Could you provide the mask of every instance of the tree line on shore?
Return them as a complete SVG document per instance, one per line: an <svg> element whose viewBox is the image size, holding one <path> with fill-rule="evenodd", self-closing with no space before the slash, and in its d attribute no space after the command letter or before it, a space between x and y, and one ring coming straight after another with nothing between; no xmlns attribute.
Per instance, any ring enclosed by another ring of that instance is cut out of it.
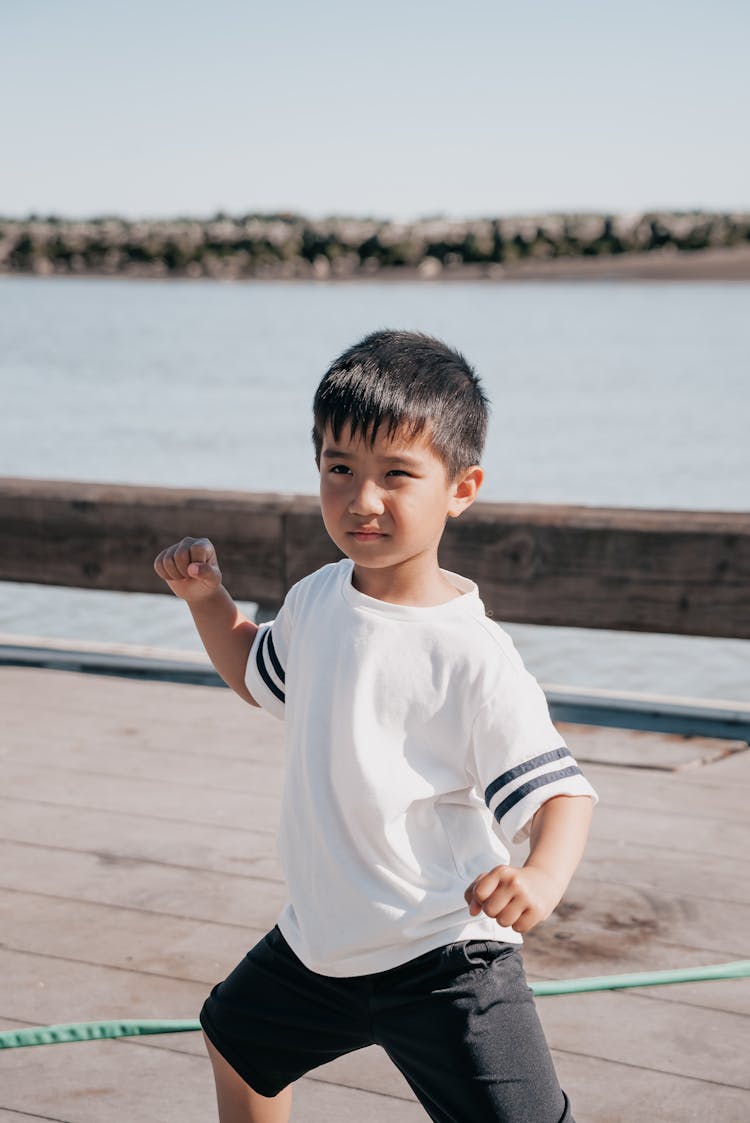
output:
<svg viewBox="0 0 750 1123"><path fill-rule="evenodd" d="M315 220L294 214L215 215L212 219L132 220L108 216L82 220L32 216L24 220L0 218L0 273L117 275L161 277L264 278L343 278L378 274L382 270L405 270L427 278L461 272L468 264L491 276L526 261L642 253L691 251L750 243L750 213L684 212L648 212L624 215L584 213L473 219L425 218L410 223L339 217Z"/></svg>

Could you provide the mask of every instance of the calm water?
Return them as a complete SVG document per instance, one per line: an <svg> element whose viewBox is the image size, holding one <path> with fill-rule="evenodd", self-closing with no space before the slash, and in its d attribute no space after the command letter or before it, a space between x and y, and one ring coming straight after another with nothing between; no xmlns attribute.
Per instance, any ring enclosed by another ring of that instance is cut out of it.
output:
<svg viewBox="0 0 750 1123"><path fill-rule="evenodd" d="M478 283L237 284L0 278L0 475L315 493L317 480L309 434L311 397L322 372L333 357L362 334L383 326L418 328L441 336L464 352L482 376L493 405L483 499L623 506L747 510L750 497L750 454L747 437L750 400L750 285L589 282L500 284ZM750 642L509 626L530 667L544 681L750 700ZM196 647L184 606L170 599L0 584L0 632Z"/></svg>

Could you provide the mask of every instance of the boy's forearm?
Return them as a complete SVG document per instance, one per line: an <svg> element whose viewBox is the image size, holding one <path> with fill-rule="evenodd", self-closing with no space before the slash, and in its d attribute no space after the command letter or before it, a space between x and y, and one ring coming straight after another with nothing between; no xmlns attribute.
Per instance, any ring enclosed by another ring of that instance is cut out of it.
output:
<svg viewBox="0 0 750 1123"><path fill-rule="evenodd" d="M541 869L554 879L559 888L559 896L563 895L583 855L592 816L593 804L589 796L556 796L547 801L537 812L532 822L530 841L530 852L524 866Z"/></svg>
<svg viewBox="0 0 750 1123"><path fill-rule="evenodd" d="M201 639L214 667L225 682L248 703L256 704L245 685L245 672L249 653L258 627L240 612L230 595L222 585L210 596L188 605Z"/></svg>
<svg viewBox="0 0 750 1123"><path fill-rule="evenodd" d="M551 798L539 808L532 822L530 854L522 869L512 866L500 865L476 878L464 893L472 917L483 911L502 926L511 927L519 933L526 933L549 916L561 899L582 855L589 828L593 803L589 796L557 796Z"/></svg>

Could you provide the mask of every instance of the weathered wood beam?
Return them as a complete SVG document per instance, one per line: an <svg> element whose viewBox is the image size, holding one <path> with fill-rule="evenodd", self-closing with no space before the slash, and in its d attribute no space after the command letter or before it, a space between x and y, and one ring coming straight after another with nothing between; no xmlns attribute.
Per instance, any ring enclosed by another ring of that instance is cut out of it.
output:
<svg viewBox="0 0 750 1123"><path fill-rule="evenodd" d="M449 520L440 554L441 565L477 580L487 607L498 620L593 628L750 638L750 513L611 508L553 505L477 503L458 520ZM164 589L151 567L158 550L185 535L210 537L217 546L227 586L235 597L276 606L290 585L317 567L341 556L325 534L316 497L0 478L0 517L5 545L0 558L0 580L158 593Z"/></svg>
<svg viewBox="0 0 750 1123"><path fill-rule="evenodd" d="M237 597L270 604L280 603L286 590L283 566L283 517L290 498L282 495L74 482L0 478L0 519L5 547L0 558L0 579L96 589L162 593L166 588L153 570L153 560L161 549L185 536L210 538L216 545L227 584Z"/></svg>
<svg viewBox="0 0 750 1123"><path fill-rule="evenodd" d="M440 561L445 568L469 572L484 592L485 604L499 618L515 622L750 639L750 513L477 503L467 514L447 527Z"/></svg>

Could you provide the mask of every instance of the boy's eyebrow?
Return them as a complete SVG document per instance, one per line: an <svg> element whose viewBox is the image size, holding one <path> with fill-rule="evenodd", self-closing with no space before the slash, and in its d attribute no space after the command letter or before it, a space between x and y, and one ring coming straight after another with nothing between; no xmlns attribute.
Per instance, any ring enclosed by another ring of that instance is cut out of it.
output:
<svg viewBox="0 0 750 1123"><path fill-rule="evenodd" d="M378 458L381 462L388 463L403 463L415 466L421 463L419 459L408 454L399 454L379 456ZM341 450L333 449L327 449L322 452L323 457L329 459L352 459L354 454Z"/></svg>

